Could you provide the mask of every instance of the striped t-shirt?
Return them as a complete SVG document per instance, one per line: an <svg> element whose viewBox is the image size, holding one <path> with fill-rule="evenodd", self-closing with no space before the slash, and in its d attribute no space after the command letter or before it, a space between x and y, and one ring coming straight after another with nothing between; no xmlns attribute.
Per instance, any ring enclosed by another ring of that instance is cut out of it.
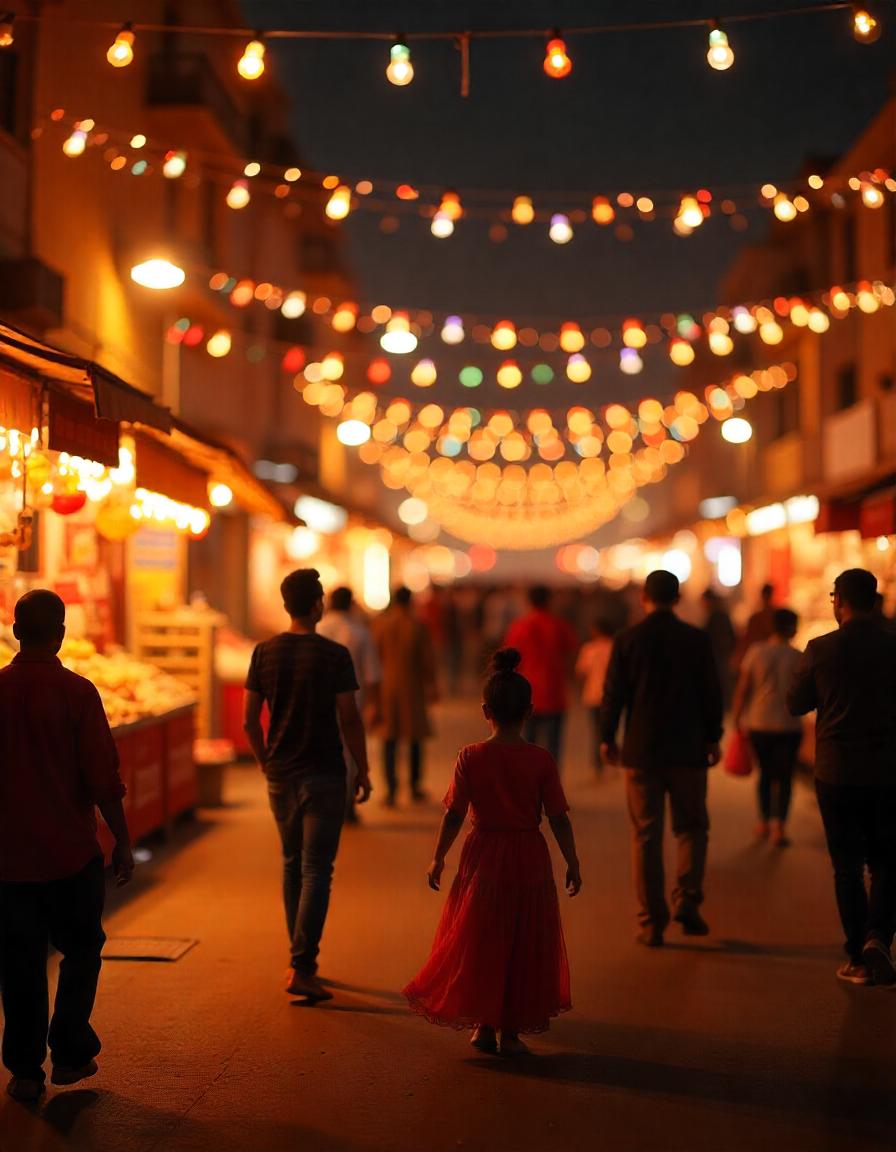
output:
<svg viewBox="0 0 896 1152"><path fill-rule="evenodd" d="M246 683L247 690L261 694L268 707L270 715L264 770L272 780L296 776L337 776L343 780L346 772L336 708L336 695L356 691L358 686L351 657L348 649L319 635L285 632L261 643L254 650Z"/></svg>

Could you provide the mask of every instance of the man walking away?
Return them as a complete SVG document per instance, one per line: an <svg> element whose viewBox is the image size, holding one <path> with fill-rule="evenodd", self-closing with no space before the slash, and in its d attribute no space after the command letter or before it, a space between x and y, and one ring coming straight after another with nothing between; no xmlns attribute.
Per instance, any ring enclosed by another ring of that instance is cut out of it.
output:
<svg viewBox="0 0 896 1152"><path fill-rule="evenodd" d="M397 787L397 750L400 741L408 745L411 798L421 802L427 796L422 787L423 761L423 740L432 733L427 706L438 697L433 647L427 627L414 615L411 591L401 586L394 593L392 606L374 622L374 633L382 666L381 706L384 771L387 789L386 806L395 806Z"/></svg>
<svg viewBox="0 0 896 1152"><path fill-rule="evenodd" d="M382 674L377 648L367 624L353 614L353 595L350 588L341 585L331 592L328 611L317 626L318 634L346 647L351 655L357 681L360 686L356 695L358 710L369 729L378 722L380 685ZM348 789L346 819L347 823L357 823L358 819L355 803L355 787L358 769L343 740L343 750L348 768Z"/></svg>
<svg viewBox="0 0 896 1152"><path fill-rule="evenodd" d="M624 764L632 837L633 865L641 928L636 939L647 947L661 947L669 918L664 882L663 833L666 795L670 802L672 826L677 842L677 883L672 895L672 914L686 935L703 936L710 931L698 908L702 902L709 824L706 804L707 768L719 762L722 727L722 697L710 643L706 633L681 621L673 611L679 599L679 581L674 574L659 569L648 576L642 593L646 619L619 634L614 645L604 689L602 716L603 751L606 762ZM625 734L621 756L616 744L617 729L624 714Z"/></svg>
<svg viewBox="0 0 896 1152"><path fill-rule="evenodd" d="M356 703L357 681L348 649L315 633L323 612L323 590L316 569L300 569L289 574L280 585L283 602L290 619L290 629L256 646L246 682L244 725L251 747L267 778L269 800L281 840L283 859L283 894L292 959L286 977L286 993L316 1001L333 998L316 977L319 948L329 904L332 877L346 806L346 767L342 745L343 738L359 772L356 787L360 803L371 794L363 724ZM261 722L262 704L268 705L270 720L266 741Z"/></svg>
<svg viewBox="0 0 896 1152"><path fill-rule="evenodd" d="M788 708L797 716L817 709L815 786L833 868L837 903L846 938L847 961L836 971L840 980L863 985L896 983L896 974L890 954L896 919L896 636L881 628L873 615L877 578L865 569L850 569L837 576L831 596L839 629L809 642L788 693ZM870 873L870 891L866 891L864 872Z"/></svg>
<svg viewBox="0 0 896 1152"><path fill-rule="evenodd" d="M547 586L537 585L530 589L528 595L530 610L510 624L503 645L518 649L521 655L520 673L530 682L532 689L532 710L523 730L524 739L547 749L560 767L563 731L567 705L567 683L580 642L570 623L550 610L551 594Z"/></svg>
<svg viewBox="0 0 896 1152"><path fill-rule="evenodd" d="M2 1059L12 1075L6 1090L16 1100L34 1103L44 1091L44 1064L49 1039L53 1084L70 1085L96 1074L101 1042L90 1024L105 939L102 926L105 881L103 856L97 841L95 806L99 808L115 839L113 864L118 884L129 882L135 867L122 802L125 791L118 772L118 755L99 696L91 682L62 667L57 655L65 633L65 605L55 593L37 589L24 595L15 606L13 631L22 649L0 673L0 978L4 1019ZM49 943L62 954L53 1017L48 1021L47 951Z"/></svg>

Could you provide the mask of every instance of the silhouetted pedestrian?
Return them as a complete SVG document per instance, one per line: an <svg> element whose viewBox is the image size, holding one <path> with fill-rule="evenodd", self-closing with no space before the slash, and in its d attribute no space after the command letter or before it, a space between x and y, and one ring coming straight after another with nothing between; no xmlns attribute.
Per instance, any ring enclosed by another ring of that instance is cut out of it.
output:
<svg viewBox="0 0 896 1152"><path fill-rule="evenodd" d="M733 703L733 722L738 729L747 733L759 764L758 796L759 816L756 832L757 839L771 838L772 845L787 846L786 825L791 801L792 781L802 736L802 723L790 713L787 703L787 694L802 653L791 644L797 631L798 617L792 610L782 608L774 610L772 639L750 646L742 665Z"/></svg>
<svg viewBox="0 0 896 1152"><path fill-rule="evenodd" d="M600 749L601 743L601 712L606 674L612 650L613 628L606 620L598 619L592 624L591 637L581 648L576 661L576 672L582 680L582 703L588 710L592 721L594 766L600 772L603 768Z"/></svg>
<svg viewBox="0 0 896 1152"><path fill-rule="evenodd" d="M96 1074L101 1043L90 1022L96 994L105 937L102 926L105 885L104 860L97 839L95 806L100 810L115 839L112 862L119 885L131 880L134 863L122 802L125 791L118 770L118 754L98 692L88 680L64 668L57 657L65 632L65 605L55 593L39 589L23 595L14 608L14 633L22 649L0 673L0 977L4 1018L2 1057L12 1076L6 1091L16 1100L34 1102L43 1094L48 1039L53 1068L51 1082L68 1086ZM52 1021L48 1020L47 951L50 944L62 954Z"/></svg>
<svg viewBox="0 0 896 1152"><path fill-rule="evenodd" d="M724 711L730 708L734 686L733 657L737 641L736 634L725 601L713 589L709 588L704 591L701 597L706 613L703 627L709 637L722 691Z"/></svg>
<svg viewBox="0 0 896 1152"><path fill-rule="evenodd" d="M836 577L831 597L839 629L809 642L788 694L788 705L795 716L817 710L815 779L816 791L834 872L835 890L848 959L837 971L838 978L854 984L895 984L896 974L890 954L896 919L896 636L883 629L873 615L877 582L873 574L863 569L849 569ZM865 887L865 869L870 873L870 892Z"/></svg>
<svg viewBox="0 0 896 1152"><path fill-rule="evenodd" d="M381 728L383 739L383 759L387 790L385 804L394 807L397 790L397 754L399 742L408 745L411 796L414 801L424 800L425 793L422 787L423 765L423 742L431 733L428 705L438 697L432 642L426 626L414 616L411 590L401 586L395 592L392 606L374 622L373 631L378 648L383 673L381 691Z"/></svg>
<svg viewBox="0 0 896 1152"><path fill-rule="evenodd" d="M379 722L380 706L379 699L382 674L378 653L371 631L366 622L353 613L353 595L351 589L340 585L329 594L329 609L317 625L317 633L347 648L350 652L359 688L356 694L356 703L368 729L372 729ZM346 821L355 824L358 820L355 797L358 768L343 739L343 750L348 770Z"/></svg>
<svg viewBox="0 0 896 1152"><path fill-rule="evenodd" d="M566 885L570 897L580 890L581 878L568 806L553 757L522 739L521 728L531 705L531 686L516 670L521 656L513 649L496 652L483 693L483 711L492 733L487 741L466 746L459 754L428 878L430 887L438 892L446 855L459 833L469 808L474 820L427 962L403 992L413 1008L434 1023L473 1029L471 1043L482 1052L496 1053L498 1031L502 1055L515 1055L527 1051L518 1034L545 1031L552 1017L571 1008L568 964L549 852L539 827L544 812L567 864Z"/></svg>
<svg viewBox="0 0 896 1152"><path fill-rule="evenodd" d="M532 685L532 709L524 728L524 738L547 749L560 767L564 724L568 701L567 683L579 645L579 639L568 622L550 610L551 591L543 585L535 585L528 592L530 610L511 623L504 642L521 653L521 673Z"/></svg>
<svg viewBox="0 0 896 1152"><path fill-rule="evenodd" d="M646 619L616 636L605 685L602 715L603 754L606 762L624 764L632 837L632 850L640 920L639 942L651 947L661 946L670 916L665 894L663 855L664 803L668 795L677 847L677 882L672 894L672 915L687 935L706 935L709 929L699 910L702 901L709 823L706 804L707 768L719 762L722 727L721 690L707 634L681 621L673 611L679 599L679 581L674 574L659 569L647 577L642 596ZM621 717L625 716L625 735L621 756L615 740Z"/></svg>
<svg viewBox="0 0 896 1152"><path fill-rule="evenodd" d="M286 975L286 993L316 1001L332 998L316 976L319 949L329 904L333 869L345 814L347 769L343 751L343 739L357 767L357 801L365 802L371 791L363 723L355 699L359 687L348 648L315 633L323 612L323 589L316 569L300 569L289 574L280 585L283 602L291 621L289 630L259 644L254 650L246 683L244 725L252 750L267 779L269 801L281 840L283 859L283 894L290 945L290 966ZM265 703L270 713L267 738L260 720Z"/></svg>

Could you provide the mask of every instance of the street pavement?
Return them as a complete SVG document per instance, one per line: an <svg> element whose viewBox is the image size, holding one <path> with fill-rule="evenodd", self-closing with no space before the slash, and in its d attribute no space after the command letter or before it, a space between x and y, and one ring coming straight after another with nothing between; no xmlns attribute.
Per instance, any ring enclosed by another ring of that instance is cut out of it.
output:
<svg viewBox="0 0 896 1152"><path fill-rule="evenodd" d="M466 1034L430 1025L408 1011L398 992L426 956L447 886L437 896L425 884L443 792L457 747L482 735L482 719L472 701L439 706L439 738L430 746L428 776L434 802L389 812L373 797L362 824L344 833L321 962L336 999L318 1007L299 1006L281 991L287 952L278 887L278 849L261 779L250 767L230 770L224 809L207 811L140 867L131 889L110 898L108 935L196 937L200 943L177 963L106 962L95 1019L104 1042L99 1076L72 1090L51 1089L38 1109L0 1101L0 1151L51 1152L396 1152L638 1150L681 1152L775 1148L814 1152L892 1149L896 1143L896 992L846 986L835 980L840 934L815 803L808 787L797 789L790 849L753 843L753 783L711 774L712 824L706 915L714 930L707 940L688 941L672 930L662 951L636 946L621 774L598 780L588 766L586 716L574 714L564 770L582 862L583 893L562 902L572 971L574 1010L532 1041L533 1056L517 1060L480 1056L469 1047ZM459 844L450 857L446 881L453 875Z"/></svg>

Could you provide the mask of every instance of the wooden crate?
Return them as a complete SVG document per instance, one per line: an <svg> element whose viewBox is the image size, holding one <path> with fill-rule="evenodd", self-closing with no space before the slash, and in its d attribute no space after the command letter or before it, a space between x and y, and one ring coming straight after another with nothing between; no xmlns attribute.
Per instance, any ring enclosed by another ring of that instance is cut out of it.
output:
<svg viewBox="0 0 896 1152"><path fill-rule="evenodd" d="M156 666L190 686L198 696L196 735L208 739L217 734L217 719L218 695L216 685L214 653L216 630L226 619L219 613L182 610L146 612L137 616L135 630L135 654L141 659Z"/></svg>

